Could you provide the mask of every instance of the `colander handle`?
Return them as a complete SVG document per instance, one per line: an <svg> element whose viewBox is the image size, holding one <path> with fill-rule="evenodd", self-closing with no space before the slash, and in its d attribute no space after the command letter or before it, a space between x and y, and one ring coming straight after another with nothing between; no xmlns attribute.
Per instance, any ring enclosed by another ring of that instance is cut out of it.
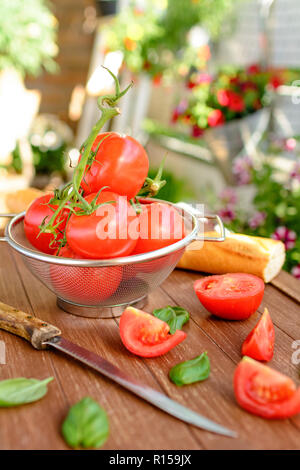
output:
<svg viewBox="0 0 300 470"><path fill-rule="evenodd" d="M198 235L195 237L195 240L200 241L210 241L221 242L225 241L226 237L225 232L225 228L222 220L219 215L213 214L215 215L211 215L197 216L198 220L203 220L205 221L207 219L212 220L216 220L216 223L219 229L219 236L214 237L208 236L202 236L202 237Z"/></svg>
<svg viewBox="0 0 300 470"><path fill-rule="evenodd" d="M8 213L6 214L0 213L0 218L12 218L16 216L18 214L12 213ZM7 241L7 237L3 236L4 237L0 237L0 242L5 242Z"/></svg>

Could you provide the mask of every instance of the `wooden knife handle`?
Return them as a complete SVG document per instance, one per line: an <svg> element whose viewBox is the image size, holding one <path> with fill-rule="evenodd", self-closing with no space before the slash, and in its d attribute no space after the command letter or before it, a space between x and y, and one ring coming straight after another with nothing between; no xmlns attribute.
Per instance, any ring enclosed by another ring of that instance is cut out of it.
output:
<svg viewBox="0 0 300 470"><path fill-rule="evenodd" d="M0 328L19 336L27 340L37 349L44 349L45 347L42 343L55 337L60 336L61 332L58 328L33 316L22 311L0 302Z"/></svg>

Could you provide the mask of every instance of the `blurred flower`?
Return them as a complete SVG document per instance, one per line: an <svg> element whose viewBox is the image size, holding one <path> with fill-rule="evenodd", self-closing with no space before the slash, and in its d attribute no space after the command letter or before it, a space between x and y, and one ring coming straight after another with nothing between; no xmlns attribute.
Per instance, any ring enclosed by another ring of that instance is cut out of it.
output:
<svg viewBox="0 0 300 470"><path fill-rule="evenodd" d="M271 77L269 84L270 84L272 88L276 90L278 88L282 85L284 84L284 80L278 75L275 75Z"/></svg>
<svg viewBox="0 0 300 470"><path fill-rule="evenodd" d="M197 138L202 136L204 131L202 130L204 129L200 128L196 123L195 125L193 125L191 134L193 138L194 137Z"/></svg>
<svg viewBox="0 0 300 470"><path fill-rule="evenodd" d="M235 218L235 212L232 206L228 205L228 206L219 210L219 215L222 219L225 224L228 223L232 222Z"/></svg>
<svg viewBox="0 0 300 470"><path fill-rule="evenodd" d="M202 84L207 84L211 83L212 79L212 76L206 73L200 73L202 74L192 75L187 84L187 88L191 89Z"/></svg>
<svg viewBox="0 0 300 470"><path fill-rule="evenodd" d="M227 204L232 205L236 204L237 200L237 196L236 192L233 188L227 187L220 192L219 197L223 203Z"/></svg>
<svg viewBox="0 0 300 470"><path fill-rule="evenodd" d="M291 273L295 278L300 279L300 264L298 264L298 265L292 268Z"/></svg>
<svg viewBox="0 0 300 470"><path fill-rule="evenodd" d="M234 160L233 166L232 170L235 177L238 185L245 185L250 183L251 181L251 171L253 167L252 161L250 157L248 156L242 156L244 157L239 157Z"/></svg>
<svg viewBox="0 0 300 470"><path fill-rule="evenodd" d="M261 68L259 64L253 64L249 66L246 70L247 73L251 75L252 74L257 74L261 72Z"/></svg>
<svg viewBox="0 0 300 470"><path fill-rule="evenodd" d="M292 230L289 230L287 227L283 226L279 226L271 236L271 238L272 238L276 240L280 240L284 243L287 250L288 250L292 249L295 245L295 244L297 237L296 232Z"/></svg>
<svg viewBox="0 0 300 470"><path fill-rule="evenodd" d="M155 86L159 86L161 84L162 80L162 75L163 74L159 73L155 75L154 76L152 80L152 81L154 85Z"/></svg>
<svg viewBox="0 0 300 470"><path fill-rule="evenodd" d="M253 214L249 221L249 226L251 229L255 229L263 225L266 219L266 214L267 213L258 211Z"/></svg>
<svg viewBox="0 0 300 470"><path fill-rule="evenodd" d="M294 166L290 174L290 178L296 180L300 182L300 164L298 161Z"/></svg>
<svg viewBox="0 0 300 470"><path fill-rule="evenodd" d="M137 46L136 41L133 40L129 37L125 37L124 40L124 44L125 48L129 51L131 51L135 50Z"/></svg>
<svg viewBox="0 0 300 470"><path fill-rule="evenodd" d="M232 91L230 91L229 94L229 102L228 106L230 110L237 112L242 112L245 108L245 104L243 98L243 97Z"/></svg>
<svg viewBox="0 0 300 470"><path fill-rule="evenodd" d="M289 138L284 141L284 146L285 150L289 151L293 151L296 147L297 143L296 139L292 138Z"/></svg>
<svg viewBox="0 0 300 470"><path fill-rule="evenodd" d="M208 45L203 45L198 49L198 53L197 54L199 59L205 62L209 60L211 56L211 54L210 49Z"/></svg>
<svg viewBox="0 0 300 470"><path fill-rule="evenodd" d="M214 127L221 125L225 122L225 119L223 114L221 110L217 109L215 109L210 112L207 119L208 123L209 126Z"/></svg>
<svg viewBox="0 0 300 470"><path fill-rule="evenodd" d="M175 108L173 111L172 115L171 120L172 123L176 123L178 121L179 117L183 115L187 109L188 105L188 103L186 99L184 99L180 101L180 102Z"/></svg>
<svg viewBox="0 0 300 470"><path fill-rule="evenodd" d="M229 91L225 89L219 89L217 93L217 99L220 105L223 106L228 106L229 104Z"/></svg>

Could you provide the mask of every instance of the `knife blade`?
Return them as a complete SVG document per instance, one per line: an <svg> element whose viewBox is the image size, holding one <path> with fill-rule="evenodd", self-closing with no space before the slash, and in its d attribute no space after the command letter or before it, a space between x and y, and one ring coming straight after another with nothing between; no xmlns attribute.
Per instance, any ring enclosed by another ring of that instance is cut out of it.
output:
<svg viewBox="0 0 300 470"><path fill-rule="evenodd" d="M62 337L56 337L43 343L72 357L94 369L146 401L157 407L167 413L187 423L208 431L230 437L237 437L236 433L212 421L171 399L156 390L142 384L102 357Z"/></svg>
<svg viewBox="0 0 300 470"><path fill-rule="evenodd" d="M61 332L56 326L52 325L22 311L0 302L0 328L16 335L20 336L28 341L37 349L44 349L48 347L58 350L94 369L146 401L157 407L167 413L187 423L208 431L218 434L230 437L237 437L236 433L214 422L171 399L165 395L139 382L102 357L62 337Z"/></svg>

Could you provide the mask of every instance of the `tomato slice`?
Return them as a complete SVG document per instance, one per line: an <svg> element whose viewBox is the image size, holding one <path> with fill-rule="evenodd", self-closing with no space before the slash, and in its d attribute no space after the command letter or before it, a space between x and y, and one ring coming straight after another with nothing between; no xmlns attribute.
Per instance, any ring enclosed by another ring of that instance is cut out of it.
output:
<svg viewBox="0 0 300 470"><path fill-rule="evenodd" d="M132 353L142 357L156 357L164 354L183 341L186 337L186 333L178 329L173 335L169 335L169 325L165 322L147 313L132 307L127 307L121 316L119 326L121 339L125 347Z"/></svg>
<svg viewBox="0 0 300 470"><path fill-rule="evenodd" d="M288 377L246 356L245 356L236 368L234 376L234 391L236 399L240 406L253 414L270 419L282 419L290 417L300 412L300 388L296 389L295 383Z"/></svg>
<svg viewBox="0 0 300 470"><path fill-rule="evenodd" d="M275 341L275 331L274 326L267 308L265 308L264 313L255 327L249 334L244 342L242 346L242 355L248 356L254 359L261 361L270 361L273 357Z"/></svg>
<svg viewBox="0 0 300 470"><path fill-rule="evenodd" d="M222 318L232 320L242 320L247 318L257 310L262 300L264 292L264 282L256 276L250 274L240 273L231 273L231 274L208 276L198 280L194 283L194 287L196 294L203 305L210 313Z"/></svg>

